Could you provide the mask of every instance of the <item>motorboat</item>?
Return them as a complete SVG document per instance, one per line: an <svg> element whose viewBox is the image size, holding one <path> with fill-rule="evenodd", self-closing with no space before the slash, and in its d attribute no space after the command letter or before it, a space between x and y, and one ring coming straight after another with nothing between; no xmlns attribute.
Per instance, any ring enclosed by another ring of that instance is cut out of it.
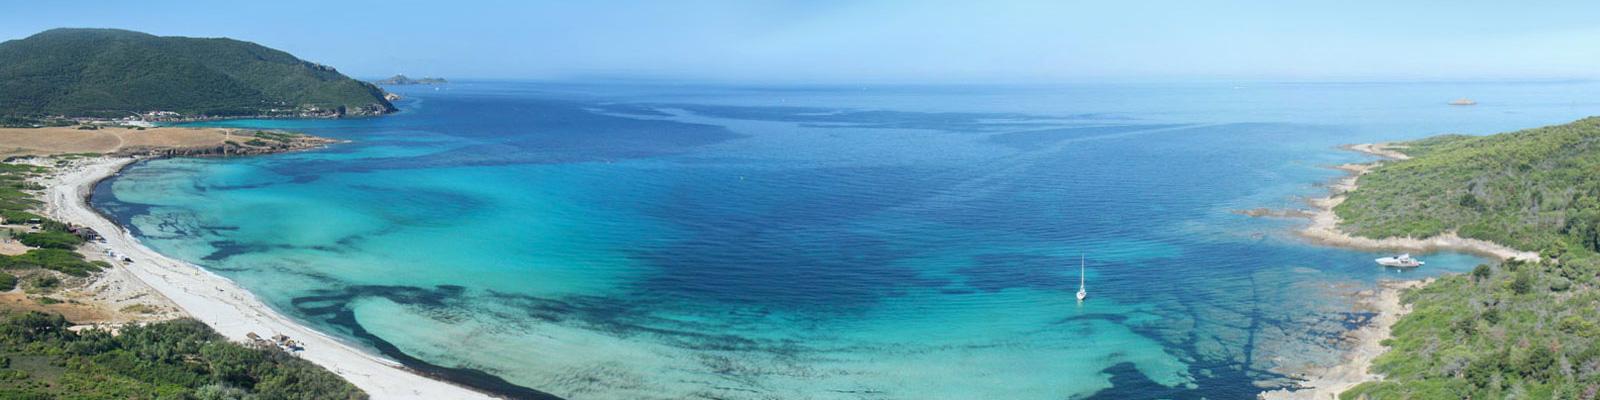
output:
<svg viewBox="0 0 1600 400"><path fill-rule="evenodd" d="M1384 266L1402 268L1414 268L1425 264L1425 262L1415 259L1409 254L1401 254L1401 255L1390 257L1386 257L1375 259L1375 262Z"/></svg>

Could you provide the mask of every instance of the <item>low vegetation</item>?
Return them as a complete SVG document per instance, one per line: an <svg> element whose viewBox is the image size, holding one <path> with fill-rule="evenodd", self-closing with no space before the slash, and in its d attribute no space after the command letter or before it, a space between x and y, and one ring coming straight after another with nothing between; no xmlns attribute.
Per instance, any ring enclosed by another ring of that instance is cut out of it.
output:
<svg viewBox="0 0 1600 400"><path fill-rule="evenodd" d="M1382 381L1366 383L1342 394L1343 399L1409 399L1523 398L1536 399L1593 399L1600 386L1600 324L1600 291L1594 290L1596 270L1564 264L1507 262L1498 266L1484 266L1483 272L1446 277L1404 295L1403 300L1413 305L1414 310L1393 327L1393 338L1384 343L1392 348L1374 362L1374 369L1387 377Z"/></svg>
<svg viewBox="0 0 1600 400"><path fill-rule="evenodd" d="M107 263L86 261L81 254L69 250L49 248L42 248L38 249L30 249L24 254L12 256L0 255L0 269L17 269L40 268L78 277L85 277L109 267Z"/></svg>
<svg viewBox="0 0 1600 400"><path fill-rule="evenodd" d="M23 233L16 235L16 239L21 243L27 246L31 247L55 249L64 249L68 250L76 248L84 242L82 238L74 234L58 230L46 230L44 231Z"/></svg>
<svg viewBox="0 0 1600 400"><path fill-rule="evenodd" d="M1373 237L1407 236L1425 237L1453 231L1463 237L1489 240L1520 249L1557 253L1576 252L1592 254L1600 250L1600 172L1600 116L1560 125L1482 137L1451 135L1402 144L1410 160L1390 163L1360 178L1360 188L1335 210L1344 222L1343 228L1359 235Z"/></svg>
<svg viewBox="0 0 1600 400"><path fill-rule="evenodd" d="M21 243L34 248L21 255L10 256L0 255L0 269L12 270L41 268L73 276L84 277L108 267L108 265L86 261L83 256L73 251L85 242L82 238L68 231L69 225L43 217L30 211L40 203L27 191L44 189L28 179L47 172L47 168L15 163L0 163L0 218L9 224L35 225L38 231L14 233L13 237Z"/></svg>
<svg viewBox="0 0 1600 400"><path fill-rule="evenodd" d="M1426 287L1405 293L1403 299L1415 309L1394 326L1390 350L1375 361L1374 370L1385 375L1384 381L1364 383L1340 395L1342 399L1525 398L1595 399L1600 390L1600 282L1600 172L1600 119L1590 118L1568 124L1482 137L1446 136L1407 143L1410 160L1389 162L1359 179L1359 187L1336 211L1346 222L1345 228L1363 236L1430 236L1453 231L1464 237L1482 239L1543 253L1542 261L1482 265L1467 274L1444 277Z"/></svg>
<svg viewBox="0 0 1600 400"><path fill-rule="evenodd" d="M45 168L36 166L11 163L0 163L0 217L8 223L21 223L40 217L29 211L40 203L26 190L37 190L42 188L27 179L46 172Z"/></svg>
<svg viewBox="0 0 1600 400"><path fill-rule="evenodd" d="M115 335L102 330L70 331L68 322L59 315L28 312L0 316L0 398L15 399L365 399L366 395L337 376L306 361L272 348L254 348L230 342L199 322L187 319L124 327Z"/></svg>
<svg viewBox="0 0 1600 400"><path fill-rule="evenodd" d="M253 132L252 136L257 138L280 142L288 142L298 138L303 137L303 135L293 133L258 130Z"/></svg>

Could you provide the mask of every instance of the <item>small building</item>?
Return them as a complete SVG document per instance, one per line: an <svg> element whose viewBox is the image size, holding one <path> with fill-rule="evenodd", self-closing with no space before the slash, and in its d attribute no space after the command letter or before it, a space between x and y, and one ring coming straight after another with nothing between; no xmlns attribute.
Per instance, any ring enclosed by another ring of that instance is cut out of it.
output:
<svg viewBox="0 0 1600 400"><path fill-rule="evenodd" d="M94 241L99 240L102 236L98 232L91 228L87 227L69 226L67 231L87 241Z"/></svg>

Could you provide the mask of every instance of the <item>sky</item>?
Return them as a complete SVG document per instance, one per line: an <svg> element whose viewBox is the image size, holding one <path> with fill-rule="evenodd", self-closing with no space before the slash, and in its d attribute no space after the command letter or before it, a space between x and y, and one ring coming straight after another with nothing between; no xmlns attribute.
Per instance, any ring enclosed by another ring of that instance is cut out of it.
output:
<svg viewBox="0 0 1600 400"><path fill-rule="evenodd" d="M18 39L56 26L121 28L163 35L236 38L287 51L307 60L331 65L356 78L371 78L399 74L453 78L562 80L611 79L801 83L1005 83L1216 79L1227 80L1536 80L1600 78L1600 2L1590 1L1220 1L939 1L757 1L662 0L658 1L265 1L65 1L0 0L0 40Z"/></svg>

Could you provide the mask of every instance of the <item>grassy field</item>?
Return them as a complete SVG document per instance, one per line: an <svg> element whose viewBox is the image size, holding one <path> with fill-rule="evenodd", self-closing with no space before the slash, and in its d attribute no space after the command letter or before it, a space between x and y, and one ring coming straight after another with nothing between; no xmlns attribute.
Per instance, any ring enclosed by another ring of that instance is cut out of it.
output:
<svg viewBox="0 0 1600 400"><path fill-rule="evenodd" d="M92 130L85 130L74 127L45 127L41 128L0 128L0 156L47 155L69 153L109 153L138 148L201 148L222 146L229 137L227 130L165 127L140 130L117 127L108 127Z"/></svg>

